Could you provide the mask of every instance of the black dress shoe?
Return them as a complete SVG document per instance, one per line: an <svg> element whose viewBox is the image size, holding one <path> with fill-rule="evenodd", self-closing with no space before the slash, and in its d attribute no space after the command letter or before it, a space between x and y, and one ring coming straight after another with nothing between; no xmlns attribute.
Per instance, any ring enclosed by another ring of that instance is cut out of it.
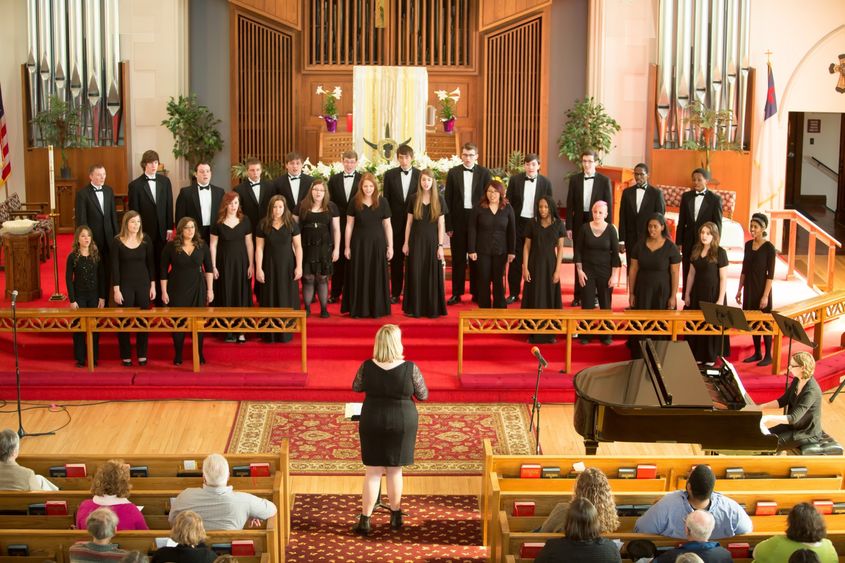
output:
<svg viewBox="0 0 845 563"><path fill-rule="evenodd" d="M755 353L751 356L748 357L743 360L743 363L753 363L761 361L764 358L760 355Z"/></svg>
<svg viewBox="0 0 845 563"><path fill-rule="evenodd" d="M81 368L85 367L85 364L83 362L77 361L75 365L76 365L77 368Z"/></svg>
<svg viewBox="0 0 845 563"><path fill-rule="evenodd" d="M132 367L132 360L130 359L123 359L122 361L122 365L125 367Z"/></svg>
<svg viewBox="0 0 845 563"><path fill-rule="evenodd" d="M181 357L177 357L179 358L174 358L173 363L173 365L177 366L181 366L183 363L183 361Z"/></svg>
<svg viewBox="0 0 845 563"><path fill-rule="evenodd" d="M397 297L391 297L390 299L390 303L393 304L398 304L399 302L399 298Z"/></svg>
<svg viewBox="0 0 845 563"><path fill-rule="evenodd" d="M327 303L329 304L333 304L337 302L339 298L337 297L331 296L327 299Z"/></svg>
<svg viewBox="0 0 845 563"><path fill-rule="evenodd" d="M206 360L203 355L200 355L199 360L200 364L202 365L206 364Z"/></svg>
<svg viewBox="0 0 845 563"><path fill-rule="evenodd" d="M506 302L506 304L512 304L516 302L519 298L516 296L510 295L512 296L507 297Z"/></svg>
<svg viewBox="0 0 845 563"><path fill-rule="evenodd" d="M147 360L146 358L144 359L139 359L138 362L139 366L146 366L147 364Z"/></svg>
<svg viewBox="0 0 845 563"><path fill-rule="evenodd" d="M765 357L757 363L757 366L763 367L768 366L772 364L772 358L770 357Z"/></svg>
<svg viewBox="0 0 845 563"><path fill-rule="evenodd" d="M460 296L456 296L454 295L447 301L447 305L453 305L458 304L462 301L461 300Z"/></svg>
<svg viewBox="0 0 845 563"><path fill-rule="evenodd" d="M571 302L571 306L573 307L577 307L581 306L581 300L577 298Z"/></svg>

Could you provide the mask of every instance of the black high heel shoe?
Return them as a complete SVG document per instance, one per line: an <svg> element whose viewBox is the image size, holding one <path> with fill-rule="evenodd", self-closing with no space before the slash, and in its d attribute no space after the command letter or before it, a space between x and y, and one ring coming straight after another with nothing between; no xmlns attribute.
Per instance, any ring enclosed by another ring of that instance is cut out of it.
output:
<svg viewBox="0 0 845 563"><path fill-rule="evenodd" d="M132 360L130 359L123 359L122 362L123 367L132 367Z"/></svg>
<svg viewBox="0 0 845 563"><path fill-rule="evenodd" d="M370 521L370 517L360 514L357 524L353 527L352 532L359 534L366 536L370 534L371 528Z"/></svg>
<svg viewBox="0 0 845 563"><path fill-rule="evenodd" d="M390 527L395 530L399 529L403 527L403 514L401 509L397 510L392 510L391 508Z"/></svg>

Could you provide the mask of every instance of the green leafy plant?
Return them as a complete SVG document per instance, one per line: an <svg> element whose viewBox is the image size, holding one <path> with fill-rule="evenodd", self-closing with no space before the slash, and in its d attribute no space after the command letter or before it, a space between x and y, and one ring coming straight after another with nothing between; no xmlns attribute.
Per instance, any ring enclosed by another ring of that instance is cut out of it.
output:
<svg viewBox="0 0 845 563"><path fill-rule="evenodd" d="M171 97L166 109L169 118L161 122L173 135L174 139L173 155L177 158L182 157L186 159L191 169L194 170L197 164L202 161L210 162L223 147L222 135L216 127L221 123L207 107L199 103L195 94L188 96L179 96L177 100Z"/></svg>
<svg viewBox="0 0 845 563"><path fill-rule="evenodd" d="M456 105L460 99L461 95L460 89L459 87L448 93L444 90L438 90L434 92L440 104L440 108L439 108L442 121L448 121L455 118L455 113Z"/></svg>
<svg viewBox="0 0 845 563"><path fill-rule="evenodd" d="M81 109L71 105L56 95L48 97L47 109L40 112L34 117L33 122L39 129L41 138L44 145L52 145L60 151L62 163L61 172L63 178L70 178L70 173L66 149L85 146L85 143L81 135Z"/></svg>
<svg viewBox="0 0 845 563"><path fill-rule="evenodd" d="M578 101L566 113L566 122L558 140L559 155L565 157L574 163L579 163L582 152L592 150L596 152L601 160L601 155L611 151L614 134L621 130L620 125L611 117L607 113L604 107L590 96Z"/></svg>
<svg viewBox="0 0 845 563"><path fill-rule="evenodd" d="M324 96L323 108L321 117L328 117L333 119L337 119L337 109L336 104L342 95L342 90L340 86L335 86L333 90L329 91L323 89L322 85L319 85L316 90L316 94Z"/></svg>
<svg viewBox="0 0 845 563"><path fill-rule="evenodd" d="M706 106L698 100L694 100L689 109L689 123L697 133L694 137L688 138L681 147L686 149L704 151L705 157L703 165L706 170L710 171L710 156L711 150L739 150L738 144L729 141L728 133L732 120L733 112L729 109L716 110Z"/></svg>

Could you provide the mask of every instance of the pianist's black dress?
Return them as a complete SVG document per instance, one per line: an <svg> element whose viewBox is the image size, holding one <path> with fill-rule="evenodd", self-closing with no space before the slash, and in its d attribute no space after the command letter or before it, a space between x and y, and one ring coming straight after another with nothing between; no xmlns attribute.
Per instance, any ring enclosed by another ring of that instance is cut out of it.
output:
<svg viewBox="0 0 845 563"><path fill-rule="evenodd" d="M691 266L695 268L695 276L690 293L691 302L687 305L687 309L701 309L700 302L707 302L715 303L718 298L720 281L719 276L720 269L729 265L726 251L722 247L718 248L717 260L713 262L699 256L694 258L691 262ZM699 362L714 362L722 352L722 344L720 335L713 336L690 336L686 337L695 358ZM729 339L725 335L724 340L724 354L726 358L730 353ZM721 304L727 305L726 296Z"/></svg>

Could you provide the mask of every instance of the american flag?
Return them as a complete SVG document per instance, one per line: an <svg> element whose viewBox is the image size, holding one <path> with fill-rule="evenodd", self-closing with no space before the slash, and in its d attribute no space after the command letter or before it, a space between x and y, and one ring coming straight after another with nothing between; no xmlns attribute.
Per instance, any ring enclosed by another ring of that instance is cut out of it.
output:
<svg viewBox="0 0 845 563"><path fill-rule="evenodd" d="M5 115L5 111L2 99L2 89L0 86L0 172L0 185L4 185L11 172L11 164L9 158L9 150L7 125Z"/></svg>

